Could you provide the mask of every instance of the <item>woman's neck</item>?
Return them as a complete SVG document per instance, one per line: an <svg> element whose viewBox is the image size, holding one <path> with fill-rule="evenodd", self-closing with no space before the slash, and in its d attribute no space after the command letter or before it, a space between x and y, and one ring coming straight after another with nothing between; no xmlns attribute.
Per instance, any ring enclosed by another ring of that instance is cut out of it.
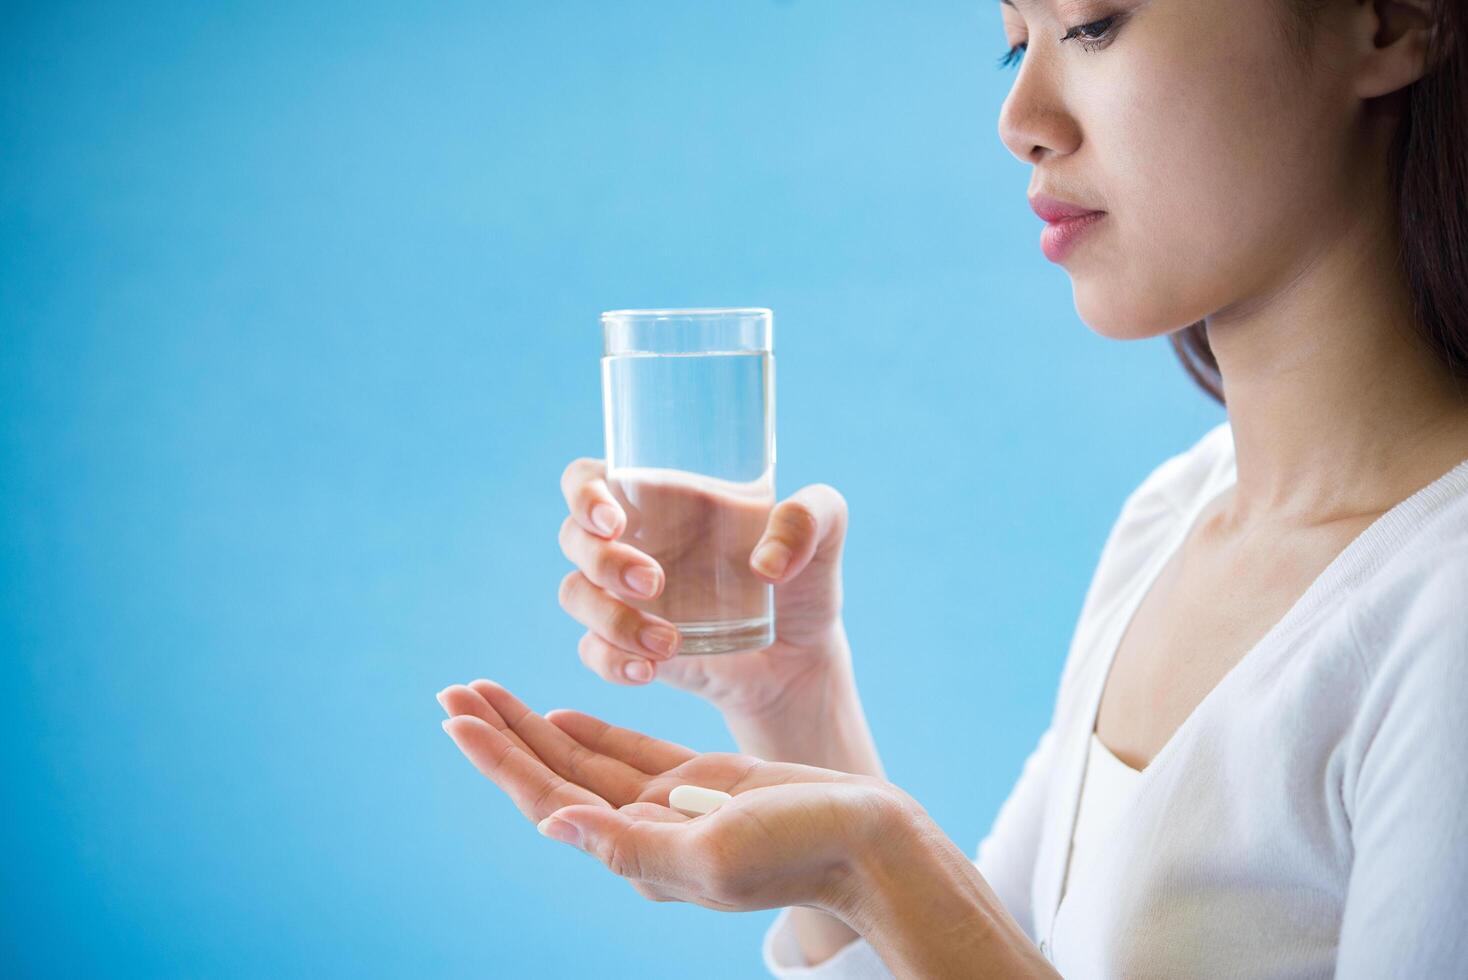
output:
<svg viewBox="0 0 1468 980"><path fill-rule="evenodd" d="M1395 226L1379 209L1374 217L1362 211L1346 218L1337 234L1321 235L1329 244L1295 268L1286 280L1260 291L1264 297L1248 309L1230 308L1208 319L1209 342L1221 368L1239 476L1231 499L1229 524L1307 526L1385 511L1468 456L1468 382L1455 378L1421 339L1411 321L1411 300L1404 275L1395 261L1397 241L1379 229Z"/></svg>

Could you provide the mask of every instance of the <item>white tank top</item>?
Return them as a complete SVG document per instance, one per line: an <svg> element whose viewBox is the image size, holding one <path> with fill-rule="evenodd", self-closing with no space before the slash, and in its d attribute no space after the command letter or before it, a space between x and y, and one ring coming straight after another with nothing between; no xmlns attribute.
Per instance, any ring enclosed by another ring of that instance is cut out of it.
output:
<svg viewBox="0 0 1468 980"><path fill-rule="evenodd" d="M1087 859L1093 850L1102 846L1112 831L1125 806L1129 803L1142 772L1131 768L1115 756L1092 731L1088 750L1085 771L1066 873L1067 886L1073 869Z"/></svg>

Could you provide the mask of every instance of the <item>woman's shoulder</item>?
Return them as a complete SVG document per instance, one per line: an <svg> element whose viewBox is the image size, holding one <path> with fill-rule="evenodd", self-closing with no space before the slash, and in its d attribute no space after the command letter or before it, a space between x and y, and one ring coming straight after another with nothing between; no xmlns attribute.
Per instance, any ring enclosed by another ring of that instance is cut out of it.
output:
<svg viewBox="0 0 1468 980"><path fill-rule="evenodd" d="M1346 794L1354 821L1369 801L1380 802L1426 792L1456 808L1468 802L1468 779L1459 763L1468 739L1468 716L1462 709L1468 694L1468 482L1466 478L1458 495L1373 577L1347 607L1349 634L1362 675L1362 688L1354 700L1349 752L1353 777ZM1443 774L1452 774L1451 787L1442 783ZM1360 791L1369 784L1378 788L1375 793Z"/></svg>
<svg viewBox="0 0 1468 980"><path fill-rule="evenodd" d="M1394 751L1427 750L1432 740L1449 738L1455 752L1468 742L1468 717L1461 709L1468 692L1468 464L1468 459L1392 508L1350 543L1339 590L1340 602L1321 623L1322 642L1312 649L1324 654L1346 653L1356 669L1350 675L1355 688L1331 697L1332 709L1351 715L1350 757L1360 760L1375 745L1377 758L1389 758Z"/></svg>
<svg viewBox="0 0 1468 980"><path fill-rule="evenodd" d="M1467 459L1448 474L1391 511L1365 533L1374 536L1363 564L1367 566L1363 582L1350 601L1351 628L1364 669L1373 677L1395 669L1424 669L1419 662L1431 659L1430 650L1452 665L1468 665L1468 463Z"/></svg>

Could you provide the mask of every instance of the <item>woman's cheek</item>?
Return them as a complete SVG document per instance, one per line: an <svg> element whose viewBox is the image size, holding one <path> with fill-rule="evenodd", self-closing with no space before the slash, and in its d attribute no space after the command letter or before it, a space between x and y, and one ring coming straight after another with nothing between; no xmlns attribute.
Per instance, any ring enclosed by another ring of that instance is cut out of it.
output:
<svg viewBox="0 0 1468 980"><path fill-rule="evenodd" d="M1202 56L1195 45L1182 48L1195 54L1184 58L1171 51L1129 66L1107 81L1108 105L1095 107L1103 122L1092 131L1110 186L1100 189L1116 219L1110 235L1119 254L1104 257L1110 282L1124 283L1133 308L1124 315L1135 322L1134 332L1146 336L1192 323L1231 303L1237 284L1253 278L1247 267L1264 259L1260 245L1276 238L1280 189L1271 185L1270 151L1280 145L1269 113L1259 106L1278 106L1280 97L1259 58L1226 45Z"/></svg>

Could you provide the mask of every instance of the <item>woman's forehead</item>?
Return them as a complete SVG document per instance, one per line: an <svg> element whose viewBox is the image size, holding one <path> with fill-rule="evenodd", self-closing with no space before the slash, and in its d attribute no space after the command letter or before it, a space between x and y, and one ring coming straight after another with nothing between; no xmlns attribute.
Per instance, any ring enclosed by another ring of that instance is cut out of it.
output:
<svg viewBox="0 0 1468 980"><path fill-rule="evenodd" d="M1084 5L1084 0L1040 0L999 0L1001 5L1022 13L1029 11L1034 11L1044 14L1050 14L1056 12L1065 13L1067 7L1075 7Z"/></svg>
<svg viewBox="0 0 1468 980"><path fill-rule="evenodd" d="M1002 9L1007 8L1022 16L1027 14L1036 17L1048 15L1051 13L1052 0L999 0Z"/></svg>

